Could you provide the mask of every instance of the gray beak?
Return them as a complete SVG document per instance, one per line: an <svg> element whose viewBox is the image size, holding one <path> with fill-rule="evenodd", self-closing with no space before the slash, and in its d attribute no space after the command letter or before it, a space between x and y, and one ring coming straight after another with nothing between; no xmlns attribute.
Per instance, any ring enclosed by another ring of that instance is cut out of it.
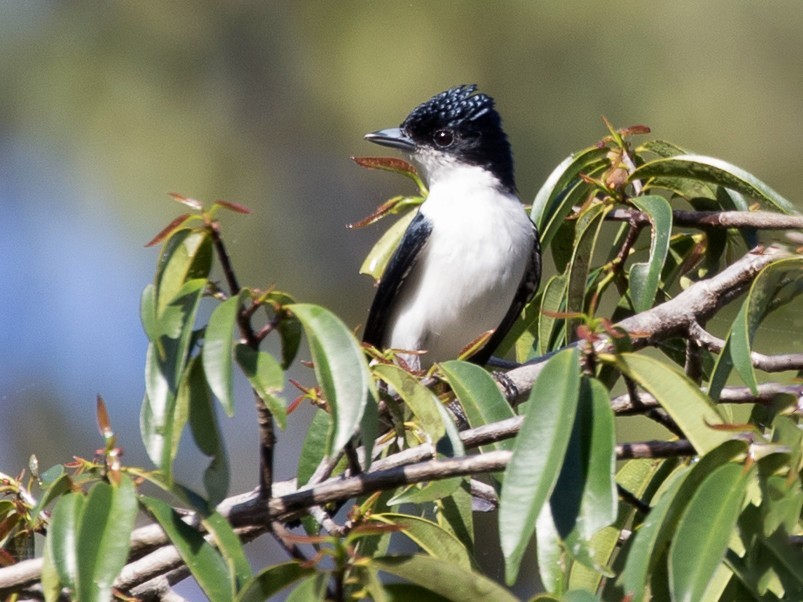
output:
<svg viewBox="0 0 803 602"><path fill-rule="evenodd" d="M380 145L399 149L407 152L411 152L415 150L415 143L399 128L390 128L369 133L364 136L366 140Z"/></svg>

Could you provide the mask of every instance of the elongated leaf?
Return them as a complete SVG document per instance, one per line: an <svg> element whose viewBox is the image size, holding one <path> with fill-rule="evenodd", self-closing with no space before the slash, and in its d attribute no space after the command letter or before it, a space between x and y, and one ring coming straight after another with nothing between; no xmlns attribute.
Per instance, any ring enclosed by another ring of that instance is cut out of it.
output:
<svg viewBox="0 0 803 602"><path fill-rule="evenodd" d="M660 533L664 528L664 522L687 473L681 471L673 480L671 484L664 492L657 504L652 507L646 519L637 532L627 557L627 562L620 578L626 594L635 602L640 602L645 599L649 572L655 564L661 550L658 545Z"/></svg>
<svg viewBox="0 0 803 602"><path fill-rule="evenodd" d="M306 484L325 455L325 451L329 434L332 428L332 423L331 416L323 410L318 410L314 415L307 432L299 459L297 470L297 477L298 485L301 486Z"/></svg>
<svg viewBox="0 0 803 602"><path fill-rule="evenodd" d="M173 233L163 247L159 260L155 282L157 289L157 316L161 316L168 304L172 302L187 281L199 279L207 280L212 265L212 242L207 232L203 230L182 229Z"/></svg>
<svg viewBox="0 0 803 602"><path fill-rule="evenodd" d="M517 600L512 594L492 580L480 574L468 571L452 562L428 556L416 555L407 557L383 557L374 559L370 564L378 569L414 583L456 602L465 602L469 600L492 600L496 602L513 602Z"/></svg>
<svg viewBox="0 0 803 602"><path fill-rule="evenodd" d="M288 562L266 568L256 575L245 585L236 598L236 602L264 602L280 591L304 577L314 575L316 570L311 567L302 567L298 562Z"/></svg>
<svg viewBox="0 0 803 602"><path fill-rule="evenodd" d="M391 257L395 251L405 231L416 214L416 211L411 211L401 217L389 228L385 232L375 244L363 262L358 273L369 275L376 280L380 279Z"/></svg>
<svg viewBox="0 0 803 602"><path fill-rule="evenodd" d="M186 282L169 304L167 311L174 309L180 317L180 325L175 337L161 336L158 341L149 343L147 354L145 374L146 394L143 402L140 420L140 427L142 439L151 460L170 477L180 431L174 428L176 420L176 396L180 382L188 360L195 318L206 282L203 278Z"/></svg>
<svg viewBox="0 0 803 602"><path fill-rule="evenodd" d="M722 416L706 395L675 366L644 355L626 353L619 356L622 370L640 386L653 395L681 429L699 454L704 454L713 449L731 437L727 432L710 427L724 423Z"/></svg>
<svg viewBox="0 0 803 602"><path fill-rule="evenodd" d="M466 362L454 360L439 364L441 370L444 374L466 413L470 426L475 427L500 421L514 416L515 414L494 380L488 372L479 366ZM512 449L514 440L506 440L480 449Z"/></svg>
<svg viewBox="0 0 803 602"><path fill-rule="evenodd" d="M584 313L590 262L592 260L602 224L609 207L601 204L596 204L591 206L579 217L576 230L574 250L568 271L566 312ZM576 338L573 330L578 320L568 320L567 325L567 340L572 340Z"/></svg>
<svg viewBox="0 0 803 602"><path fill-rule="evenodd" d="M218 512L213 512L202 518L202 523L212 537L220 552L230 568L230 577L233 581L230 585L237 591L242 588L252 575L250 564L246 556L239 538L228 521Z"/></svg>
<svg viewBox="0 0 803 602"><path fill-rule="evenodd" d="M227 564L215 548L205 540L202 534L183 521L180 515L164 502L153 497L141 496L140 501L146 509L161 526L203 591L210 600L220 601L233 600L233 594Z"/></svg>
<svg viewBox="0 0 803 602"><path fill-rule="evenodd" d="M565 335L556 339L556 335L560 321L554 315L565 310L565 296L568 279L566 275L558 275L550 278L544 288L542 306L538 324L538 355L543 355L551 351L555 350L565 342Z"/></svg>
<svg viewBox="0 0 803 602"><path fill-rule="evenodd" d="M429 555L447 561L467 570L471 570L473 565L472 558L464 546L454 535L433 522L416 516L392 513L372 514L371 519L385 523L402 527L404 535L413 541Z"/></svg>
<svg viewBox="0 0 803 602"><path fill-rule="evenodd" d="M665 484L651 510L637 532L627 556L626 564L619 581L625 586L625 593L634 596L634 601L642 599L650 574L655 571L658 560L663 557L664 550L676 533L676 526L688 503L693 498L701 484L718 468L727 464L745 453L747 447L745 441L729 440L705 455L689 470L681 469L673 474Z"/></svg>
<svg viewBox="0 0 803 602"><path fill-rule="evenodd" d="M609 392L599 380L589 378L589 397L582 406L583 410L579 418L583 418L583 429L588 435L583 441L586 473L578 520L578 531L583 538L589 539L600 529L612 523L617 518L617 496L615 478L615 435L614 416L610 404Z"/></svg>
<svg viewBox="0 0 803 602"><path fill-rule="evenodd" d="M245 374L254 391L266 405L273 415L279 427L283 430L286 426L286 403L280 394L284 386L284 372L280 364L270 355L264 352L255 350L244 344L238 344L235 348L235 358Z"/></svg>
<svg viewBox="0 0 803 602"><path fill-rule="evenodd" d="M288 307L303 325L312 355L317 378L332 412L333 426L326 448L327 455L342 448L355 433L369 399L377 397L368 367L361 347L345 324L331 312L319 306L307 304L295 304Z"/></svg>
<svg viewBox="0 0 803 602"><path fill-rule="evenodd" d="M652 177L677 177L690 178L719 185L764 202L787 214L796 214L797 212L791 203L753 175L738 167L720 159L700 155L686 154L651 161L637 168L630 176L630 181Z"/></svg>
<svg viewBox="0 0 803 602"><path fill-rule="evenodd" d="M78 576L78 559L76 554L80 520L85 506L86 499L81 493L71 493L61 497L54 507L51 518L46 541L46 557L45 564L55 567L55 571L61 586L75 590Z"/></svg>
<svg viewBox="0 0 803 602"><path fill-rule="evenodd" d="M660 284L660 276L668 252L670 236L672 232L672 210L667 200L660 196L650 195L651 196L636 197L632 199L633 204L641 211L647 214L651 223L651 244L648 262L635 264L631 267L629 287L636 313L648 310L653 303Z"/></svg>
<svg viewBox="0 0 803 602"><path fill-rule="evenodd" d="M211 315L205 331L202 358L207 381L214 394L218 398L227 414L232 417L234 410L232 367L234 342L233 338L237 325L237 320L243 295L239 294L228 299L215 308Z"/></svg>
<svg viewBox="0 0 803 602"><path fill-rule="evenodd" d="M531 216L541 235L542 246L546 247L562 221L571 210L574 202L569 200L566 191L570 186L579 187L575 182L581 173L587 175L592 175L607 165L607 149L596 147L591 147L573 154L560 163L549 176L536 195L532 205ZM580 183L581 190L588 190L587 184Z"/></svg>
<svg viewBox="0 0 803 602"><path fill-rule="evenodd" d="M738 464L727 464L715 469L700 486L690 502L679 523L669 553L669 566L670 586L674 600L685 602L701 600L716 568L722 560L738 518L742 502L746 492L749 472Z"/></svg>
<svg viewBox="0 0 803 602"><path fill-rule="evenodd" d="M515 580L524 550L533 532L538 515L556 483L571 433L578 400L580 382L578 362L580 354L575 347L559 353L549 360L533 385L525 418L518 436L507 471L501 497L499 514L500 540L506 563L506 580L510 584Z"/></svg>
<svg viewBox="0 0 803 602"><path fill-rule="evenodd" d="M752 391L756 395L758 385L752 363L751 355L753 338L761 322L770 310L771 305L779 299L779 291L785 283L789 283L789 295L791 299L803 290L800 277L803 266L803 257L793 257L777 261L764 268L754 280L737 316L734 321L727 337L725 346L716 363L709 388L711 397L717 399L733 366L743 381Z"/></svg>
<svg viewBox="0 0 803 602"><path fill-rule="evenodd" d="M436 445L445 434L445 426L437 406L442 404L432 391L420 383L418 379L398 366L389 364L380 364L372 367L374 373L395 390L415 416L421 429L427 436L431 445Z"/></svg>
<svg viewBox="0 0 803 602"><path fill-rule="evenodd" d="M112 584L125 564L128 554L130 537L138 510L136 494L133 483L124 473L120 478L120 484L114 487L105 482L97 482L90 490L81 516L76 549L78 561L78 577L76 587L77 597L83 601L105 601L111 598Z"/></svg>
<svg viewBox="0 0 803 602"><path fill-rule="evenodd" d="M464 481L463 477L453 477L455 478L433 481L422 487L415 485L410 487L401 493L392 497L386 504L391 506L409 503L418 504L439 500L450 495L461 486Z"/></svg>
<svg viewBox="0 0 803 602"><path fill-rule="evenodd" d="M177 408L185 408L188 417L193 438L200 451L211 460L204 471L203 479L210 507L215 507L227 496L229 484L229 468L225 445L214 407L214 401L210 393L201 360L196 356L191 362L177 397Z"/></svg>

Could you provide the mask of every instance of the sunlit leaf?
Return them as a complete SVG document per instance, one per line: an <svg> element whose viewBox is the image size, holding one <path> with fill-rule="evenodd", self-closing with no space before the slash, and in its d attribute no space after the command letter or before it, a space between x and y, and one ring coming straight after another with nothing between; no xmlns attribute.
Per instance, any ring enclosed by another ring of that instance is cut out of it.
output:
<svg viewBox="0 0 803 602"><path fill-rule="evenodd" d="M452 494L455 490L459 488L463 482L463 477L456 477L448 479L444 479L431 482L422 487L414 485L402 492L392 497L386 504L391 506L409 503L420 504L441 499Z"/></svg>
<svg viewBox="0 0 803 602"><path fill-rule="evenodd" d="M531 216L537 227L541 236L542 247L546 248L554 235L563 219L568 215L572 208L577 196L588 195L589 187L584 183L576 184L580 174L594 175L608 166L607 149L594 146L573 154L560 163L549 176L536 195L532 205ZM579 192L579 195L566 194L570 187Z"/></svg>
<svg viewBox="0 0 803 602"><path fill-rule="evenodd" d="M727 432L710 427L724 423L723 418L707 396L676 366L645 355L630 353L618 355L620 366L627 375L656 398L661 405L680 428L699 454L704 454L713 449L731 437Z"/></svg>
<svg viewBox="0 0 803 602"><path fill-rule="evenodd" d="M669 568L670 586L674 600L693 602L703 599L703 595L716 568L722 560L738 518L742 502L746 492L749 472L742 465L731 463L718 467L702 483L694 495L679 522L669 552Z"/></svg>
<svg viewBox="0 0 803 602"><path fill-rule="evenodd" d="M667 255L672 227L672 210L668 202L663 197L655 195L641 196L630 200L639 210L647 214L651 223L651 242L648 262L634 264L631 268L630 273L629 288L635 312L642 312L652 307L657 292L660 285L660 277Z"/></svg>
<svg viewBox="0 0 803 602"><path fill-rule="evenodd" d="M133 483L126 475L120 475L119 485L114 486L102 481L94 484L90 490L80 518L80 526L75 550L78 570L76 588L77 598L83 601L103 601L111 599L112 585L125 564L128 556L130 535L133 529L138 509L136 493Z"/></svg>
<svg viewBox="0 0 803 602"><path fill-rule="evenodd" d="M266 568L252 578L243 588L235 598L236 602L263 602L290 585L305 577L315 574L315 569L311 567L303 567L297 562L287 562Z"/></svg>
<svg viewBox="0 0 803 602"><path fill-rule="evenodd" d="M654 177L684 177L719 185L736 191L754 199L764 202L786 214L798 214L791 203L753 175L738 167L720 159L692 154L687 154L664 158L660 158L646 163L637 168L630 176L630 180L643 179Z"/></svg>
<svg viewBox="0 0 803 602"><path fill-rule="evenodd" d="M212 512L202 518L202 523L211 536L220 553L230 568L230 577L233 581L231 585L235 591L240 589L252 576L251 566L245 554L242 543L227 519L217 512Z"/></svg>
<svg viewBox="0 0 803 602"><path fill-rule="evenodd" d="M372 514L371 519L385 523L402 527L402 533L414 542L430 556L447 561L467 570L471 570L473 563L470 555L462 543L453 535L434 522L413 515L390 513Z"/></svg>
<svg viewBox="0 0 803 602"><path fill-rule="evenodd" d="M452 562L428 556L417 555L413 556L382 557L373 559L370 564L380 570L417 584L455 602L465 602L469 600L492 600L496 602L513 602L518 599L494 581L478 573L469 571Z"/></svg>
<svg viewBox="0 0 803 602"><path fill-rule="evenodd" d="M377 397L362 348L351 332L340 319L324 308L309 304L295 304L288 307L303 325L311 352L316 375L332 413L333 425L326 447L327 455L343 448L356 432L369 399Z"/></svg>
<svg viewBox="0 0 803 602"><path fill-rule="evenodd" d="M364 260L360 268L359 273L368 275L376 280L380 279L389 261L399 244L405 231L415 216L416 212L412 211L401 217L392 225L385 232L375 244Z"/></svg>
<svg viewBox="0 0 803 602"><path fill-rule="evenodd" d="M438 364L443 372L465 411L470 426L475 427L510 418L515 415L509 403L501 393L496 382L486 370L472 363L454 360ZM514 440L505 440L481 449L512 449Z"/></svg>
<svg viewBox="0 0 803 602"><path fill-rule="evenodd" d="M781 299L789 300L803 292L801 273L803 266L803 257L791 257L774 262L763 269L755 278L736 318L733 323L726 339L726 343L716 363L709 388L711 396L716 399L724 386L731 369L735 367L741 379L756 395L758 385L752 363L751 353L754 336L760 324L773 307L778 305ZM781 294L784 287L790 289Z"/></svg>
<svg viewBox="0 0 803 602"><path fill-rule="evenodd" d="M146 496L141 496L140 501L146 509L161 526L205 594L211 600L221 601L232 600L233 596L227 563L216 549L204 539L203 534L184 522L179 514L164 501Z"/></svg>
<svg viewBox="0 0 803 602"><path fill-rule="evenodd" d="M182 229L172 234L165 244L160 255L155 282L157 289L157 317L161 315L167 305L173 301L187 281L208 278L212 262L212 242L206 231L198 230Z"/></svg>
<svg viewBox="0 0 803 602"><path fill-rule="evenodd" d="M530 396L526 414L513 450L513 455L507 469L499 509L500 540L506 563L506 580L510 584L515 580L524 550L533 532L538 514L555 486L570 437L578 400L580 386L578 349L572 348L559 353L549 360L534 383Z"/></svg>
<svg viewBox="0 0 803 602"><path fill-rule="evenodd" d="M455 429L454 424L438 398L431 390L421 384L419 380L399 367L391 364L380 364L373 367L373 372L392 387L405 402L416 417L422 432L426 434L431 444L438 446L438 451L450 456L463 454L463 447Z"/></svg>
<svg viewBox="0 0 803 602"><path fill-rule="evenodd" d="M596 204L589 207L578 219L576 230L574 248L568 272L568 278L566 302L566 312L573 313L584 313L588 282L589 269L604 218L609 210L608 205ZM577 320L568 320L567 325L568 330L567 335L568 340L574 340L575 336L573 327L577 324Z"/></svg>
<svg viewBox="0 0 803 602"><path fill-rule="evenodd" d="M52 512L46 543L46 559L45 563L55 567L61 586L75 590L78 579L78 562L77 551L80 521L85 507L86 499L81 493L70 493L59 498Z"/></svg>

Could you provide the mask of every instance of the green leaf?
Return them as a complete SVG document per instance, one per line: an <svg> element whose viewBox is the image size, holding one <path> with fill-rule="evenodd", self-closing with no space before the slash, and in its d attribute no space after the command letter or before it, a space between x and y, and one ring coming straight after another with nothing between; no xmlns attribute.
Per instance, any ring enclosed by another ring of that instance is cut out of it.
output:
<svg viewBox="0 0 803 602"><path fill-rule="evenodd" d="M731 438L731 434L721 430L715 430L712 426L723 424L724 420L717 409L710 400L678 367L644 355L626 353L618 356L621 369L640 386L653 395L680 428L699 454L704 454Z"/></svg>
<svg viewBox="0 0 803 602"><path fill-rule="evenodd" d="M182 229L173 233L163 247L159 260L155 282L157 289L157 316L161 317L162 313L178 294L187 281L199 279L207 281L211 268L213 252L211 239L205 230Z"/></svg>
<svg viewBox="0 0 803 602"><path fill-rule="evenodd" d="M307 435L304 441L298 463L297 472L297 479L299 487L307 483L325 455L325 451L332 423L331 417L326 411L319 409L314 415L307 431Z"/></svg>
<svg viewBox="0 0 803 602"><path fill-rule="evenodd" d="M646 263L637 263L632 266L630 272L629 288L635 311L639 313L647 310L652 306L660 284L660 278L669 247L669 242L672 231L672 210L667 200L660 196L654 195L639 197L634 197L631 201L639 210L647 214L652 225L651 234L651 244L649 258Z"/></svg>
<svg viewBox="0 0 803 602"><path fill-rule="evenodd" d="M151 341L157 340L161 333L157 322L156 303L156 286L150 282L144 289L141 296L140 307L140 316L142 325L147 337Z"/></svg>
<svg viewBox="0 0 803 602"><path fill-rule="evenodd" d="M204 370L207 380L214 394L220 401L228 416L233 416L234 410L232 367L234 342L233 338L237 325L237 320L244 292L228 299L217 306L211 315L205 330L202 354Z"/></svg>
<svg viewBox="0 0 803 602"><path fill-rule="evenodd" d="M717 360L710 382L710 395L717 399L727 380L731 368L735 367L743 382L748 385L753 393L757 394L757 382L751 359L752 343L756 332L761 322L779 301L793 298L803 290L800 277L803 266L803 257L791 257L774 262L763 269L755 278L737 316L734 321L727 336L725 345Z"/></svg>
<svg viewBox="0 0 803 602"><path fill-rule="evenodd" d="M565 337L556 337L559 323L563 320L553 315L565 310L565 300L568 277L564 274L560 274L549 279L544 288L542 299L542 308L538 320L538 346L537 355L543 355L554 350L564 343Z"/></svg>
<svg viewBox="0 0 803 602"><path fill-rule="evenodd" d="M395 251L404 233L417 212L411 211L401 217L389 228L385 232L375 244L363 262L358 273L368 275L376 280L380 279L391 257Z"/></svg>
<svg viewBox="0 0 803 602"><path fill-rule="evenodd" d="M239 591L252 576L250 564L246 556L239 538L226 518L219 513L215 511L202 518L202 523L212 537L217 547L230 569L230 577L234 591Z"/></svg>
<svg viewBox="0 0 803 602"><path fill-rule="evenodd" d="M628 552L625 567L620 577L620 582L625 586L625 594L633 596L634 602L642 599L649 576L655 569L659 559L664 557L664 550L676 532L676 526L680 517L702 483L716 470L744 454L747 445L744 441L730 440L701 457L690 470L683 468L673 473L662 487L663 489L653 501L651 510L637 531ZM639 494L632 485L624 482L624 487Z"/></svg>
<svg viewBox="0 0 803 602"><path fill-rule="evenodd" d="M414 542L430 556L444 560L466 570L471 570L473 563L470 555L458 538L435 523L426 519L410 515L394 513L372 514L371 519L387 524L395 525L403 528L403 534Z"/></svg>
<svg viewBox="0 0 803 602"><path fill-rule="evenodd" d="M236 598L236 602L263 602L283 589L301 579L315 574L315 570L310 567L303 567L297 562L287 562L266 568L256 575L245 585Z"/></svg>
<svg viewBox="0 0 803 602"><path fill-rule="evenodd" d="M722 186L768 204L787 214L798 214L791 203L753 175L738 167L720 159L692 154L657 159L640 166L630 176L630 181L655 177L678 177L694 179Z"/></svg>
<svg viewBox="0 0 803 602"><path fill-rule="evenodd" d="M577 419L583 422L581 429L585 434L582 440L584 459L585 480L578 519L579 535L588 540L600 529L612 523L616 519L618 502L615 479L615 433L614 416L610 404L610 397L607 389L596 379L584 377L584 381L588 380L588 389L581 387L582 394Z"/></svg>
<svg viewBox="0 0 803 602"><path fill-rule="evenodd" d="M85 506L86 499L81 493L70 493L59 498L52 512L46 540L46 557L45 564L55 567L59 582L62 586L75 590L78 578L77 542L81 517Z"/></svg>
<svg viewBox="0 0 803 602"><path fill-rule="evenodd" d="M333 451L342 449L354 435L359 425L369 399L377 396L361 345L342 321L329 311L319 306L308 304L295 304L288 307L303 325L309 345L317 378L332 412L333 426L326 447L326 454L331 455Z"/></svg>
<svg viewBox="0 0 803 602"><path fill-rule="evenodd" d="M187 282L171 301L169 307L175 309L180 317L180 327L175 337L161 336L158 341L150 343L147 349L145 375L146 393L141 410L140 425L141 437L150 458L169 478L172 473L172 462L175 456L176 442L181 434L175 427L176 420L180 420L180 416L176 417L176 394L189 358L195 317L206 283L205 279L196 279Z"/></svg>
<svg viewBox="0 0 803 602"><path fill-rule="evenodd" d="M506 565L506 579L509 584L515 580L524 550L533 532L538 514L554 488L571 434L580 391L579 353L576 347L559 353L549 360L533 385L525 417L514 447L512 457L507 469L501 497L499 515L500 539Z"/></svg>
<svg viewBox="0 0 803 602"><path fill-rule="evenodd" d="M749 471L739 464L726 464L714 470L699 487L680 520L669 551L669 566L670 586L674 600L694 602L701 599L716 568L722 560L738 518L747 487Z"/></svg>
<svg viewBox="0 0 803 602"><path fill-rule="evenodd" d="M573 154L559 164L548 177L536 195L532 205L531 216L536 225L541 236L542 247L546 248L565 217L570 212L578 197L588 193L590 187L584 182L575 183L581 173L591 176L608 166L607 149L594 146ZM566 192L571 185L572 191Z"/></svg>
<svg viewBox="0 0 803 602"><path fill-rule="evenodd" d="M141 496L140 501L146 509L161 526L205 594L210 600L221 601L232 600L233 596L227 563L214 547L206 541L202 534L183 521L181 516L166 503L156 498Z"/></svg>
<svg viewBox="0 0 803 602"><path fill-rule="evenodd" d="M439 500L452 494L455 490L459 488L464 481L463 477L454 477L454 478L432 481L422 487L414 484L389 500L386 505L391 506L410 503L419 504Z"/></svg>
<svg viewBox="0 0 803 602"><path fill-rule="evenodd" d="M465 602L469 600L492 600L496 602L513 602L517 600L512 594L492 580L480 574L466 570L451 562L428 556L416 555L407 557L383 557L373 559L370 564L378 569L414 583L456 602Z"/></svg>
<svg viewBox="0 0 803 602"><path fill-rule="evenodd" d="M449 456L459 456L464 454L463 446L455 427L444 406L433 392L420 383L418 379L396 365L386 364L380 364L373 367L373 372L392 387L401 397L413 413L417 417L420 428L427 436L431 444L436 446L439 452Z"/></svg>
<svg viewBox="0 0 803 602"><path fill-rule="evenodd" d="M209 507L215 507L227 496L229 485L229 466L225 445L204 372L204 366L197 356L191 362L177 397L177 408L186 407L193 439L201 452L211 460L204 472L203 481L207 494Z"/></svg>
<svg viewBox="0 0 803 602"><path fill-rule="evenodd" d="M80 523L76 545L77 565L78 570L76 588L77 598L83 601L105 601L112 598L112 584L125 564L128 556L130 536L133 529L138 509L136 493L133 482L125 475L120 475L120 483L116 487L101 481L91 487L81 514Z"/></svg>
<svg viewBox="0 0 803 602"><path fill-rule="evenodd" d="M584 313L587 293L589 269L604 218L611 207L601 204L593 204L578 219L576 227L575 241L573 253L567 273L568 278L566 304L566 312ZM567 320L567 340L575 340L574 328L578 320Z"/></svg>
<svg viewBox="0 0 803 602"><path fill-rule="evenodd" d="M510 405L501 392L495 381L488 372L481 367L468 362L454 360L439 364L440 368L460 402L465 412L471 427L476 427L514 417L515 415ZM514 440L504 440L489 446L485 446L480 450L501 449L512 449Z"/></svg>
<svg viewBox="0 0 803 602"><path fill-rule="evenodd" d="M286 426L286 403L280 394L284 387L284 372L280 364L270 355L264 352L255 350L245 344L238 344L235 348L235 358L246 376L254 391L266 405L275 419L279 427L284 430Z"/></svg>

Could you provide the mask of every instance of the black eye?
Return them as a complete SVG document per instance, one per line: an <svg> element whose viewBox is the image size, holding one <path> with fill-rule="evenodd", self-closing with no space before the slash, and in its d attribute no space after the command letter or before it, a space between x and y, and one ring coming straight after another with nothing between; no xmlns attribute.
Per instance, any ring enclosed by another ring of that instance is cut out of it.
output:
<svg viewBox="0 0 803 602"><path fill-rule="evenodd" d="M433 136L433 140L436 145L442 148L447 147L451 145L454 139L452 132L446 129L440 129L435 132Z"/></svg>

